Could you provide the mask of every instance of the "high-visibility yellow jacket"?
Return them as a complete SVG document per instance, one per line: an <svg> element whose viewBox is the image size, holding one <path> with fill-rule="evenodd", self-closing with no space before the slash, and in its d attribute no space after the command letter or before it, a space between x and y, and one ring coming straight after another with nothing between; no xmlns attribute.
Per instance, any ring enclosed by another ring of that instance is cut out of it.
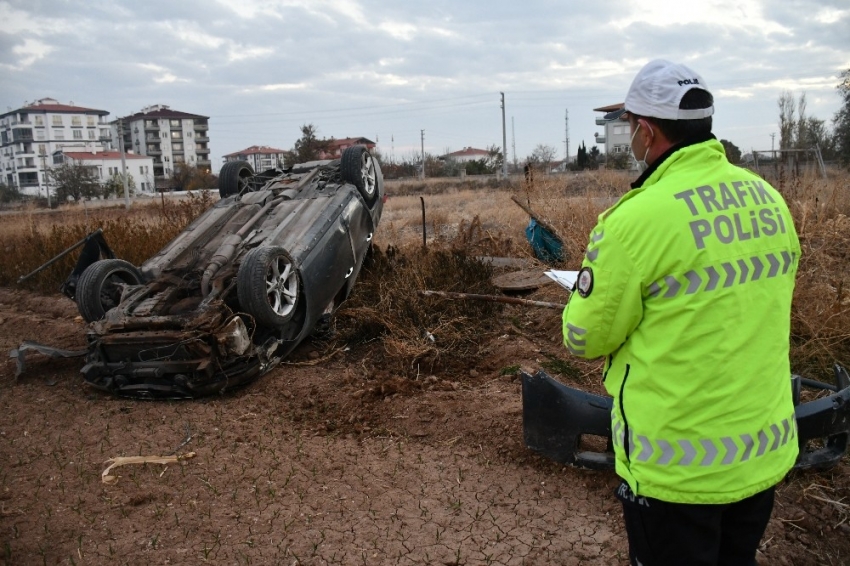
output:
<svg viewBox="0 0 850 566"><path fill-rule="evenodd" d="M600 215L588 245L577 287L563 313L564 344L573 355L589 358L607 356L603 383L614 399L612 426L617 472L637 495L684 503L725 503L738 501L778 483L794 464L798 451L790 379L789 348L791 300L801 250L791 216L781 195L757 175L728 163L722 145L712 137L667 151L618 203Z"/></svg>

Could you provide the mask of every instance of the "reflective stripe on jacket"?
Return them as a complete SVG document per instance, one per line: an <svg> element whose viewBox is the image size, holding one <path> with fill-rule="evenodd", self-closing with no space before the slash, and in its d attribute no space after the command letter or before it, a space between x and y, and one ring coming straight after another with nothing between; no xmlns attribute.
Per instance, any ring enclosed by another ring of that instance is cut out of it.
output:
<svg viewBox="0 0 850 566"><path fill-rule="evenodd" d="M791 302L800 249L792 218L781 195L760 177L728 163L722 145L713 138L673 150L642 182L601 215L591 235L582 268L588 268L563 313L564 344L571 353L588 358L606 357L604 385L614 399L612 426L617 472L637 495L684 503L725 503L738 501L778 483L792 466L798 453L790 382L789 346Z"/></svg>

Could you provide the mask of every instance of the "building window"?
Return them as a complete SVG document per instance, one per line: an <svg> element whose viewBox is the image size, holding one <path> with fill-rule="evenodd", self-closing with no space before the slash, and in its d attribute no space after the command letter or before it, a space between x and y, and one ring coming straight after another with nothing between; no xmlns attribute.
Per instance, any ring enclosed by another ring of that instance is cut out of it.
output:
<svg viewBox="0 0 850 566"><path fill-rule="evenodd" d="M73 138L75 139L79 139L79 140L83 139L82 132L81 130L74 130L73 133Z"/></svg>
<svg viewBox="0 0 850 566"><path fill-rule="evenodd" d="M43 116L37 115L35 117L34 115L35 125L38 126L42 126L44 125L43 120Z"/></svg>
<svg viewBox="0 0 850 566"><path fill-rule="evenodd" d="M181 131L172 131L171 134L171 138L174 139L181 139L183 138L182 133Z"/></svg>
<svg viewBox="0 0 850 566"><path fill-rule="evenodd" d="M39 140L45 140L45 130L41 129L36 131L36 139Z"/></svg>
<svg viewBox="0 0 850 566"><path fill-rule="evenodd" d="M62 130L53 130L53 135L54 139L59 140L64 140L64 131Z"/></svg>
<svg viewBox="0 0 850 566"><path fill-rule="evenodd" d="M88 137L90 140L94 140L96 139L95 130L91 129L93 130L88 130Z"/></svg>
<svg viewBox="0 0 850 566"><path fill-rule="evenodd" d="M79 116L72 116L72 126L81 126L82 124L81 117Z"/></svg>
<svg viewBox="0 0 850 566"><path fill-rule="evenodd" d="M183 144L181 143L176 143L172 144L172 149L175 151L182 151L183 149Z"/></svg>
<svg viewBox="0 0 850 566"><path fill-rule="evenodd" d="M46 155L46 146L43 144L39 144L38 149L39 147L39 155Z"/></svg>
<svg viewBox="0 0 850 566"><path fill-rule="evenodd" d="M91 127L95 126L95 118L92 116L87 116L87 125Z"/></svg>
<svg viewBox="0 0 850 566"><path fill-rule="evenodd" d="M139 166L139 172L140 174L144 174L144 168L141 166Z"/></svg>
<svg viewBox="0 0 850 566"><path fill-rule="evenodd" d="M171 121L170 119L170 126L175 127L179 127L180 125L180 120L176 119L172 119Z"/></svg>
<svg viewBox="0 0 850 566"><path fill-rule="evenodd" d="M52 125L55 126L61 126L63 125L62 116L58 115L53 115L52 118Z"/></svg>
<svg viewBox="0 0 850 566"><path fill-rule="evenodd" d="M107 129L100 129L100 137L104 139L106 139L110 138L110 131Z"/></svg>
<svg viewBox="0 0 850 566"><path fill-rule="evenodd" d="M625 129L627 127L623 125L616 125L614 126L613 127L613 134L616 135L620 135L625 133Z"/></svg>

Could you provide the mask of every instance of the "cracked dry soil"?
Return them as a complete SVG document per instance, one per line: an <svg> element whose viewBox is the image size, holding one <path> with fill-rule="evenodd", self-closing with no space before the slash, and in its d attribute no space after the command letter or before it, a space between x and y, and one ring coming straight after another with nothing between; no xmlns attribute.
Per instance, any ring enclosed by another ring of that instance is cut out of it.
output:
<svg viewBox="0 0 850 566"><path fill-rule="evenodd" d="M11 359L0 363L0 564L259 564L626 565L626 541L613 489L618 482L613 472L593 472L558 466L527 451L522 444L520 382L501 371L516 364L534 370L547 352L558 353L556 321L526 333L508 329L495 340L487 360L461 374L424 376L416 382L367 369L368 349L357 349L321 362L322 343L306 343L291 360L250 386L222 396L188 402L143 402L109 397L82 384L79 360L53 360L31 353L27 371L16 383ZM847 564L850 557L847 517L848 467L846 458L840 466L823 474L794 474L780 486L776 507L759 555L760 565ZM27 338L70 350L84 346L83 325L72 302L58 295L46 297L0 288L0 346L5 353ZM119 481L111 486L100 482L105 460L116 456L169 455L188 435L192 438L179 452L194 451L196 457L171 465L150 464L118 468Z"/></svg>

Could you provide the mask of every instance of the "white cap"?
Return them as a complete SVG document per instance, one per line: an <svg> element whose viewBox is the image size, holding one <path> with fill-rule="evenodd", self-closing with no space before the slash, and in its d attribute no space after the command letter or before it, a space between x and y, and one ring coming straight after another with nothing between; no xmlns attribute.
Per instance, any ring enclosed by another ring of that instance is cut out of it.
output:
<svg viewBox="0 0 850 566"><path fill-rule="evenodd" d="M684 65L673 63L659 58L646 64L638 73L631 84L624 103L624 108L605 115L605 119L615 119L627 112L641 116L672 120L688 120L706 118L714 113L713 105L703 109L680 109L679 105L684 95L692 89L700 89L709 92L708 87L702 77Z"/></svg>

